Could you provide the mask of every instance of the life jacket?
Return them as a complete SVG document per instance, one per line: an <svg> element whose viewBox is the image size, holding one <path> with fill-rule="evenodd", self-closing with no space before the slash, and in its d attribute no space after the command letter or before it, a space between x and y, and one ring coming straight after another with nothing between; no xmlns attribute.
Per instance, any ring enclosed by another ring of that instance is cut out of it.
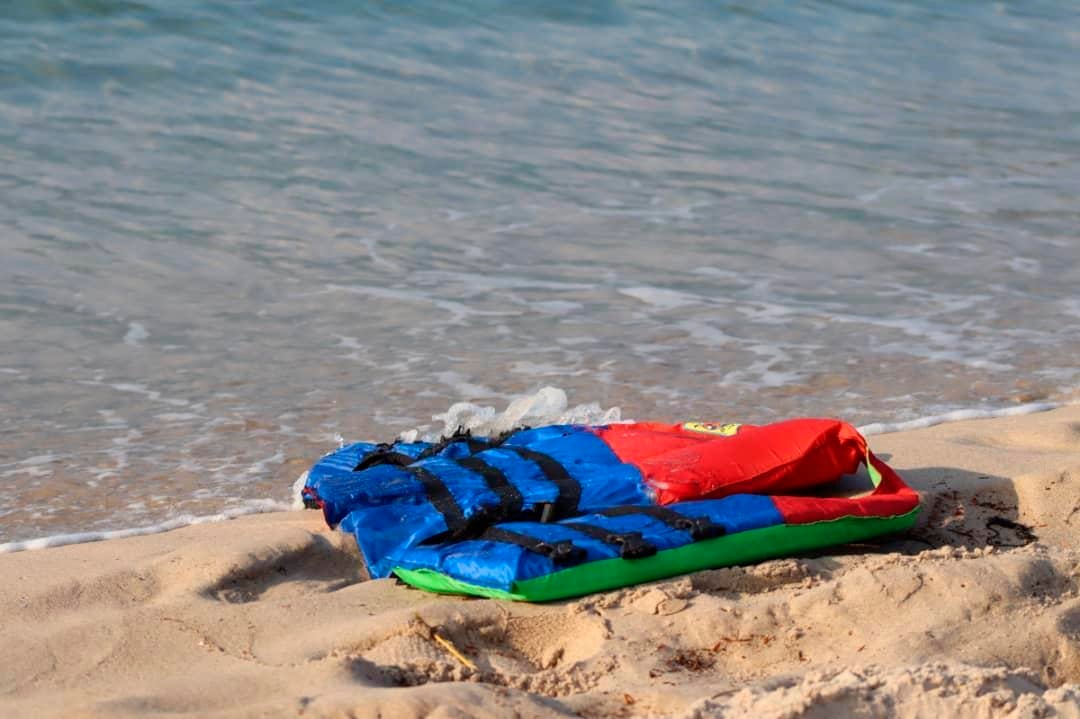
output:
<svg viewBox="0 0 1080 719"><path fill-rule="evenodd" d="M476 536L499 521L532 519L552 521L620 504L652 504L652 495L635 466L621 462L605 442L589 428L565 425L522 430L497 439L477 441L464 434L418 451L413 462L407 460L417 448L413 445L394 444L382 449L352 445L324 458L310 471L304 493L310 502L322 507L328 523L355 535L372 577L388 577L393 567L390 558L402 549L425 542L449 541Z"/></svg>
<svg viewBox="0 0 1080 719"><path fill-rule="evenodd" d="M669 505L619 506L554 523L518 522L496 524L473 540L416 546L401 550L392 559L394 575L411 585L434 592L465 594L514 600L543 601L567 598L696 571L794 554L832 545L864 540L881 534L906 530L916 521L919 497L888 467L870 454L867 459L876 488L868 495L855 498L734 494L723 498L680 502Z"/></svg>
<svg viewBox="0 0 1080 719"><path fill-rule="evenodd" d="M618 507L658 507L680 501L737 494L772 494L772 503L798 513L799 500L788 501L782 494L827 483L854 471L867 454L865 441L852 426L836 420L800 419L763 426L703 423L632 423L603 426L560 425L516 431L496 438L475 438L460 432L437 443L351 444L323 458L310 470L303 492L307 504L321 507L328 523L355 534L372 578L387 576L416 552L476 539L505 522L529 522L542 526Z"/></svg>

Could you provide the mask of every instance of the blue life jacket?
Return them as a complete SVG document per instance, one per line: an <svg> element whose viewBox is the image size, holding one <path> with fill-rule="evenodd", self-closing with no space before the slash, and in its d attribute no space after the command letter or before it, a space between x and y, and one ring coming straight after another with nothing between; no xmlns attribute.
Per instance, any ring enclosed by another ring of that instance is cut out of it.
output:
<svg viewBox="0 0 1080 719"><path fill-rule="evenodd" d="M652 496L637 467L622 462L599 436L580 426L560 425L519 431L501 439L485 440L459 435L441 443L353 444L323 458L310 472L304 495L321 506L328 522L354 534L373 578L389 576L402 552L422 544L457 541L478 536L499 521L532 519L550 521L621 505L651 505Z"/></svg>

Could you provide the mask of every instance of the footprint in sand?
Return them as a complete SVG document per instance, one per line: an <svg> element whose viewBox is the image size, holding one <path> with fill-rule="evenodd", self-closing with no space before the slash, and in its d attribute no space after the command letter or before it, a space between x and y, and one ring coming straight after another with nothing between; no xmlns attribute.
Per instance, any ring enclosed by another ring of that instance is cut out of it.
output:
<svg viewBox="0 0 1080 719"><path fill-rule="evenodd" d="M235 604L251 602L289 592L310 591L312 584L320 584L324 591L333 591L349 586L365 579L361 558L354 546L344 542L332 542L322 535L312 534L308 542L297 548L263 557L251 557L247 561L236 566L206 589L206 594L217 600Z"/></svg>
<svg viewBox="0 0 1080 719"><path fill-rule="evenodd" d="M518 688L551 696L560 696L588 690L599 677L600 669L582 670L581 664L595 657L601 650L607 631L602 621L594 615L574 614L565 609L529 611L526 615L509 613L492 601L463 606L462 610L438 620L418 615L401 625L395 633L349 660L350 668L356 678L382 686L414 686L435 682L470 680Z"/></svg>

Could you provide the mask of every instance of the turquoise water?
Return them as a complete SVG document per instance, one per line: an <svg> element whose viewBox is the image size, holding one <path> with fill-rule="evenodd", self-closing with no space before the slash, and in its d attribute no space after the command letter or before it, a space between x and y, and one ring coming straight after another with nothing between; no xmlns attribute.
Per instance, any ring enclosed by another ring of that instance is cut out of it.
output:
<svg viewBox="0 0 1080 719"><path fill-rule="evenodd" d="M463 400L495 405L548 384L637 418L765 421L796 414L838 414L860 424L1072 394L1080 383L1080 11L1071 2L959 3L433 2L123 2L111 0L14 0L0 16L0 540L126 526L287 497L290 481L341 436L388 438Z"/></svg>

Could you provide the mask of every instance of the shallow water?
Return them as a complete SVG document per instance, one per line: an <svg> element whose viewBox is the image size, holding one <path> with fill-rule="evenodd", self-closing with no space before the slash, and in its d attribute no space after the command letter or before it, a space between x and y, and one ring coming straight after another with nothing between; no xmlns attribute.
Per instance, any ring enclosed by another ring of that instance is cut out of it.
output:
<svg viewBox="0 0 1080 719"><path fill-rule="evenodd" d="M496 406L548 384L637 418L765 421L796 414L839 415L859 424L1070 395L1080 383L1080 202L1080 17L1071 3L805 3L473 2L454 3L121 2L116 0L16 0L0 25L0 540L152 523L185 513L208 514L266 498L287 500L291 480L341 436L389 439L463 399Z"/></svg>

